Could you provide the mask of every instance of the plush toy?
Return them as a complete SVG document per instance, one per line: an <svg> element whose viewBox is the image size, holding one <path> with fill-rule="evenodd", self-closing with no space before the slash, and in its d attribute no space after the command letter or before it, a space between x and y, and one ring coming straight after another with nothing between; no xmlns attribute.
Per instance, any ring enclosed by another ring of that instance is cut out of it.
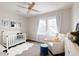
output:
<svg viewBox="0 0 79 59"><path fill-rule="evenodd" d="M71 34L73 38L72 37L71 41L78 44L79 46L79 31L75 31L77 32L70 32L70 34Z"/></svg>

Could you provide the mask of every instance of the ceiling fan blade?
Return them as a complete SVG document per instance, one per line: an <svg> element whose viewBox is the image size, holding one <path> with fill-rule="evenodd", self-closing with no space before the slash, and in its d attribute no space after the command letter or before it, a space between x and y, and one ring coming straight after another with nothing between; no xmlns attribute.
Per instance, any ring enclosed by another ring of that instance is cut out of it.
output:
<svg viewBox="0 0 79 59"><path fill-rule="evenodd" d="M28 9L28 12L34 11L37 12L41 12L35 9L33 9L33 8L35 4L35 2L29 3L28 2L26 3L30 5L28 7L20 5L17 5L22 8Z"/></svg>
<svg viewBox="0 0 79 59"><path fill-rule="evenodd" d="M25 8L27 7L18 5L18 7Z"/></svg>
<svg viewBox="0 0 79 59"><path fill-rule="evenodd" d="M39 12L41 11L35 10L37 9L32 9L32 11Z"/></svg>

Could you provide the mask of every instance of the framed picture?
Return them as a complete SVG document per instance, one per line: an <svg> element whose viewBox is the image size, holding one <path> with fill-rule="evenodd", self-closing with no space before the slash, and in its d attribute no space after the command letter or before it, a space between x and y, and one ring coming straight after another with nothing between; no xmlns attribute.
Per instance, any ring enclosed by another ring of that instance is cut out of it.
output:
<svg viewBox="0 0 79 59"><path fill-rule="evenodd" d="M2 19L1 22L0 22L2 27L7 27L8 25L8 20L6 20Z"/></svg>
<svg viewBox="0 0 79 59"><path fill-rule="evenodd" d="M16 22L15 21L11 21L11 27L15 27Z"/></svg>
<svg viewBox="0 0 79 59"><path fill-rule="evenodd" d="M76 31L79 31L79 23L77 23L76 27Z"/></svg>

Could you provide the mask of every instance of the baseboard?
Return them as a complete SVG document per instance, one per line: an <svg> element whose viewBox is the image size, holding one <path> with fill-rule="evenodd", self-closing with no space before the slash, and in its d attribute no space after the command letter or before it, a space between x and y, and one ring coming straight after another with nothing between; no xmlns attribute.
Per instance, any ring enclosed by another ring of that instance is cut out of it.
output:
<svg viewBox="0 0 79 59"><path fill-rule="evenodd" d="M53 55L54 56L65 56L65 55L64 51L63 53L61 53Z"/></svg>
<svg viewBox="0 0 79 59"><path fill-rule="evenodd" d="M29 42L27 41L31 42L35 42L43 44L43 42L38 41L29 39L25 41Z"/></svg>

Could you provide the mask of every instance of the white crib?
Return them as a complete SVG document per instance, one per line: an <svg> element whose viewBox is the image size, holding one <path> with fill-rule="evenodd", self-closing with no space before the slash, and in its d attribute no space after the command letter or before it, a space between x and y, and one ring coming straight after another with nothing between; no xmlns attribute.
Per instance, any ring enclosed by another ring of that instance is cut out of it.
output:
<svg viewBox="0 0 79 59"><path fill-rule="evenodd" d="M6 49L8 53L9 46L10 47L11 47L15 45L19 44L23 42L26 42L26 34L24 33L19 34L12 32L13 33L9 32L7 33L3 32L2 35L1 43ZM21 36L23 37L20 37ZM20 38L17 38L18 37Z"/></svg>

